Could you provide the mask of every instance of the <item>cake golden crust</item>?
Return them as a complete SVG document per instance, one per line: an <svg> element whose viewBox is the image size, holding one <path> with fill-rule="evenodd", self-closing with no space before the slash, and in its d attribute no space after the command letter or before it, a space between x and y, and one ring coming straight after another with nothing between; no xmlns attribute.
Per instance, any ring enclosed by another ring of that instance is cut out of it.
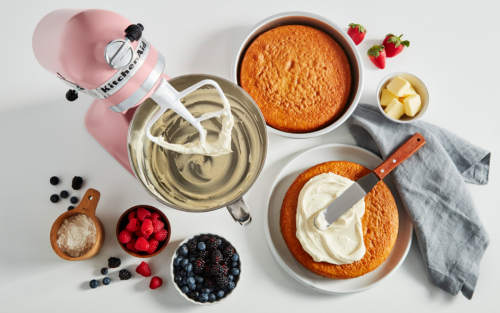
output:
<svg viewBox="0 0 500 313"><path fill-rule="evenodd" d="M333 161L316 165L305 171L297 177L288 190L284 198L280 214L280 224L283 237L293 256L305 267L316 274L327 278L338 279L347 279L362 276L372 271L385 261L391 252L396 241L399 224L399 218L396 203L390 191L384 182L380 181L365 197L365 213L362 219L363 237L366 249L366 253L362 259L353 263L344 265L336 265L324 262L315 262L312 258L303 248L296 236L296 215L299 194L303 187L311 178L320 174L330 172L345 177L355 181L372 172L366 168L356 163L342 161Z"/></svg>
<svg viewBox="0 0 500 313"><path fill-rule="evenodd" d="M246 52L242 62L240 74L240 83L243 89L248 92L257 103L263 114L268 125L283 131L298 133L314 131L325 127L334 122L343 112L349 97L351 86L351 73L348 60L342 48L329 36L323 32L311 27L299 25L289 25L275 28L264 33L254 40Z"/></svg>

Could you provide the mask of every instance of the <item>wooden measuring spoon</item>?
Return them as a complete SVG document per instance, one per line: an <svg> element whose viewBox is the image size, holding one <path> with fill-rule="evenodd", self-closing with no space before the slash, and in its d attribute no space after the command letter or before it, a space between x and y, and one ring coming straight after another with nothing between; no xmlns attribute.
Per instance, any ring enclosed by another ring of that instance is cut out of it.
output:
<svg viewBox="0 0 500 313"><path fill-rule="evenodd" d="M72 210L66 212L59 216L53 224L50 233L50 239L51 245L55 253L64 260L74 261L85 260L94 256L101 248L103 244L105 236L104 228L100 220L94 215L100 198L100 192L94 189L88 189L78 206ZM96 237L94 246L84 255L79 257L72 257L61 250L57 243L57 234L60 227L64 220L76 214L82 214L86 215L92 219L96 228Z"/></svg>

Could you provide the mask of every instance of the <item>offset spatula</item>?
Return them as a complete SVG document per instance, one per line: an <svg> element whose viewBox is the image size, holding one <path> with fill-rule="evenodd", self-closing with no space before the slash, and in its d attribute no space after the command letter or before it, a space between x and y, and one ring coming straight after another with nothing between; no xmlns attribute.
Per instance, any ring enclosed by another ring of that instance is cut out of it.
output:
<svg viewBox="0 0 500 313"><path fill-rule="evenodd" d="M321 230L324 230L341 217L346 212L372 190L374 186L395 168L413 154L425 144L425 139L421 134L417 133L413 136L381 164L371 173L358 180L353 184L316 217L314 223L316 227Z"/></svg>

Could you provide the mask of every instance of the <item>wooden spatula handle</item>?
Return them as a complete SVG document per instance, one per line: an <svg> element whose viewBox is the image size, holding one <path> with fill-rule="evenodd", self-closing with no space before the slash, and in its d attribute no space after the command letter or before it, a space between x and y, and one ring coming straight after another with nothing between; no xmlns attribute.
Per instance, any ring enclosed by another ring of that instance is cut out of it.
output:
<svg viewBox="0 0 500 313"><path fill-rule="evenodd" d="M402 145L389 157L373 171L376 176L380 179L382 179L400 164L413 154L425 144L425 138L419 133L417 133Z"/></svg>

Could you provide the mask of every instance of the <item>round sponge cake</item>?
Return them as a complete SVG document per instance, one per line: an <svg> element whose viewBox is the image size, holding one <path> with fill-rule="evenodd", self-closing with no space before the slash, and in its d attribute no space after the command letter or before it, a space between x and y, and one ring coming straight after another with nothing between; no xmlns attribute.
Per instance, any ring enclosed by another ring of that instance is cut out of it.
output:
<svg viewBox="0 0 500 313"><path fill-rule="evenodd" d="M316 274L327 278L338 279L347 279L361 276L372 271L385 261L391 252L396 241L399 225L399 218L396 203L390 191L384 182L380 181L365 197L365 212L362 218L363 236L366 252L362 259L351 264L339 265L323 262L315 262L312 258L303 248L296 236L296 215L299 194L303 187L311 178L320 174L330 172L350 179L355 181L372 172L359 164L343 161L333 161L316 165L305 171L297 177L288 190L283 201L280 216L280 224L283 237L293 256L305 267Z"/></svg>
<svg viewBox="0 0 500 313"><path fill-rule="evenodd" d="M240 74L240 83L242 87L255 100L262 112L268 125L285 132L300 133L314 131L325 127L334 122L343 112L350 94L351 84L351 73L349 63L345 53L335 40L323 32L311 27L300 25L289 25L275 28L264 33L254 40L246 52L241 65Z"/></svg>

